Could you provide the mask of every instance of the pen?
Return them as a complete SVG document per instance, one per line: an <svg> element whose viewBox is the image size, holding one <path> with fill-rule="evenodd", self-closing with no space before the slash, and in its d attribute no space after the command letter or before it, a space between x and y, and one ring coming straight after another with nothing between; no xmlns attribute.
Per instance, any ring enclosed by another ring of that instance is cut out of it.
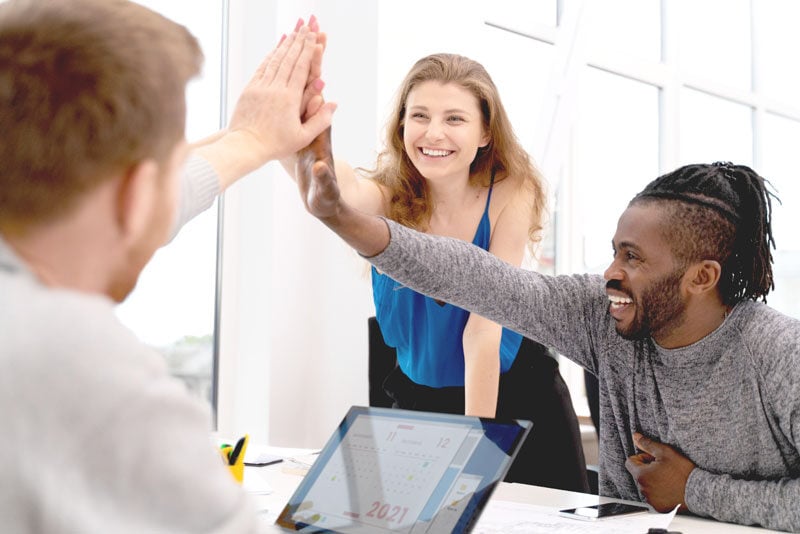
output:
<svg viewBox="0 0 800 534"><path fill-rule="evenodd" d="M244 455L244 451L248 439L248 435L246 433L243 437L238 440L229 457L229 465L235 465L240 455Z"/></svg>

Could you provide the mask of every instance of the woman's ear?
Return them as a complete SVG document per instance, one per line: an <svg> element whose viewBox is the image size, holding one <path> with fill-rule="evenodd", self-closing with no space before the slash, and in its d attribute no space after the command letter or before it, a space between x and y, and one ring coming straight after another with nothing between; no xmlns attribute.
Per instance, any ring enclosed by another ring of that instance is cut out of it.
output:
<svg viewBox="0 0 800 534"><path fill-rule="evenodd" d="M716 260L704 260L691 265L687 272L688 290L693 293L698 294L710 291L715 290L721 277L721 266Z"/></svg>
<svg viewBox="0 0 800 534"><path fill-rule="evenodd" d="M119 231L125 241L136 240L148 227L148 223L152 216L152 212L155 207L155 196L158 191L157 185L159 176L159 165L152 159L147 159L130 167L120 176L117 197L117 222Z"/></svg>

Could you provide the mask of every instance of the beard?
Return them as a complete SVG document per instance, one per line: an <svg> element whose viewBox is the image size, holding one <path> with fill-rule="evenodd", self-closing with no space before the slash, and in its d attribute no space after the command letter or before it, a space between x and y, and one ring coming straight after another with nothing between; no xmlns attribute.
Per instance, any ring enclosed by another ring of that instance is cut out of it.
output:
<svg viewBox="0 0 800 534"><path fill-rule="evenodd" d="M630 340L644 339L649 336L656 337L662 337L670 333L683 322L686 307L681 297L679 288L685 269L676 269L657 280L644 289L640 297L635 299L636 305L636 311L633 321L626 327L621 327L618 323L616 328L618 333L624 338Z"/></svg>

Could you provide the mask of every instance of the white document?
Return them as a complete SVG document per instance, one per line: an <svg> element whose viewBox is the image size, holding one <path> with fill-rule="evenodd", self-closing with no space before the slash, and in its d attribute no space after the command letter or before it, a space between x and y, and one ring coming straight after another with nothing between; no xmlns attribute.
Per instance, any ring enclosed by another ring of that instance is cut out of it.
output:
<svg viewBox="0 0 800 534"><path fill-rule="evenodd" d="M245 468L245 472L242 485L244 490L249 494L258 495L264 495L271 494L273 490L272 486L261 475L258 470L260 468Z"/></svg>
<svg viewBox="0 0 800 534"><path fill-rule="evenodd" d="M575 534L644 534L651 528L668 528L677 511L677 507L672 512L663 514L655 513L633 514L590 521L587 521L560 516L557 508L490 499L485 510L480 517L473 532L477 534L534 534L538 533Z"/></svg>

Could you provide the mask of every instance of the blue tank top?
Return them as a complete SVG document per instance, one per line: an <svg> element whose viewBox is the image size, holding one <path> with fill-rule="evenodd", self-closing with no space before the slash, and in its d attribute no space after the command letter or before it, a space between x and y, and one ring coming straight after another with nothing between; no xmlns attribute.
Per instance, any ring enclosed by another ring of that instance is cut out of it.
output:
<svg viewBox="0 0 800 534"><path fill-rule="evenodd" d="M469 315L468 311L446 303L441 304L435 300L403 286L388 276L380 273L372 267L372 286L377 319L387 345L397 348L397 357L400 368L415 383L431 387L464 386L465 369L462 336ZM522 335L503 327L500 349L500 369L502 374L511 367L521 344ZM472 243L488 251L491 232L489 210L493 183L492 179L485 208Z"/></svg>

